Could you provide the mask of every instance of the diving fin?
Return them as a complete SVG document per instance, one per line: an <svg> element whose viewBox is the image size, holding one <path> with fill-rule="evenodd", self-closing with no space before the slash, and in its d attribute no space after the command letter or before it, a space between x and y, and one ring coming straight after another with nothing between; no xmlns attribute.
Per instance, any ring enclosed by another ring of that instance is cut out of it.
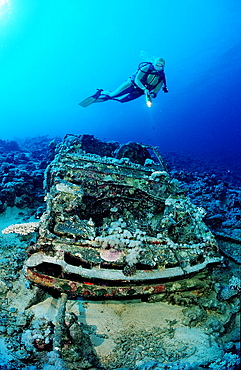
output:
<svg viewBox="0 0 241 370"><path fill-rule="evenodd" d="M102 91L104 90L102 89L97 89L97 92L93 95L85 99L81 102L79 104L80 106L85 107L89 106L90 105L96 101L99 97L100 96Z"/></svg>

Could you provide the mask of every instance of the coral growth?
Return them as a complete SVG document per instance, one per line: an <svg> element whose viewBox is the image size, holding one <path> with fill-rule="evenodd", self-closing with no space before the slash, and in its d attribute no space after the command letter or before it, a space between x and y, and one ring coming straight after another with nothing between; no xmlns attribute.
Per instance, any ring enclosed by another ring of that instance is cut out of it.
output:
<svg viewBox="0 0 241 370"><path fill-rule="evenodd" d="M37 230L39 226L39 222L28 222L30 223L14 224L13 224L2 230L2 234L6 234L15 233L21 235L27 235Z"/></svg>

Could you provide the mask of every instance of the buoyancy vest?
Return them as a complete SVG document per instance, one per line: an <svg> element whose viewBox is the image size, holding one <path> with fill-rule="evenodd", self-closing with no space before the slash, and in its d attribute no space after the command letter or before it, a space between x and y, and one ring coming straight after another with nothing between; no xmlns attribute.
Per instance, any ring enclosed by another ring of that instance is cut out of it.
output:
<svg viewBox="0 0 241 370"><path fill-rule="evenodd" d="M136 77L136 76L139 71L143 72L144 74L140 81L145 86L150 90L153 90L162 80L165 87L166 85L166 81L165 74L163 70L158 71L156 70L151 62L143 62L139 64L137 72L132 76L132 81L133 83ZM148 64L148 70L143 71L143 68L147 66Z"/></svg>

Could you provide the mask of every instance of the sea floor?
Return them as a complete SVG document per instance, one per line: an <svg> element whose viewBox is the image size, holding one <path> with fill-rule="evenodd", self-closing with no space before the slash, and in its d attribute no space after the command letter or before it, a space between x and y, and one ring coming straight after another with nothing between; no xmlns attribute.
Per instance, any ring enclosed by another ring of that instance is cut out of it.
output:
<svg viewBox="0 0 241 370"><path fill-rule="evenodd" d="M77 331L76 342L82 349L77 355L67 354L65 362L54 360L47 356L51 349L46 345L45 351L37 343L44 337L51 337L51 329L56 323L60 304L58 298L48 294L41 294L41 289L31 286L24 276L22 267L25 256L26 241L13 234L0 234L1 249L0 272L0 306L1 312L0 335L0 369L20 369L33 370L42 369L46 370L51 369L160 369L169 364L169 368L197 368L201 366L207 367L216 363L217 367L226 352L232 354L237 346L239 321L238 308L233 307L239 303L235 297L230 301L218 302L214 287L210 288L201 306L202 299L192 292L191 296L179 294L176 298L178 304L162 297L161 301L144 301L140 299L128 300L110 300L94 301L82 299L68 299L66 307L66 319L70 328L77 324L81 331ZM11 224L29 222L34 220L30 209L20 210L13 206L0 215L0 231ZM232 268L236 274L238 267L234 264L220 266L214 271L214 276L220 273L232 276ZM71 350L71 343L65 343L66 353ZM232 326L232 330L226 330L227 325ZM233 350L225 351L229 346Z"/></svg>
<svg viewBox="0 0 241 370"><path fill-rule="evenodd" d="M97 370L158 370L162 369L189 370L211 369L216 370L239 370L240 348L240 276L241 212L240 161L239 157L228 162L226 157L198 158L189 153L162 153L171 176L178 180L186 190L191 200L196 206L204 208L207 212L205 223L216 234L223 258L222 262L199 273L197 279L203 288L157 295L138 299L106 300L94 300L66 298L33 285L26 279L23 268L27 257L26 248L37 240L35 233L25 236L19 236L15 234L2 234L1 231L10 225L38 221L44 210L44 195L43 186L44 174L47 164L54 158L56 145L60 141L45 136L34 138L30 138L21 143L0 141L1 156L0 229L0 370L80 370L84 369Z"/></svg>

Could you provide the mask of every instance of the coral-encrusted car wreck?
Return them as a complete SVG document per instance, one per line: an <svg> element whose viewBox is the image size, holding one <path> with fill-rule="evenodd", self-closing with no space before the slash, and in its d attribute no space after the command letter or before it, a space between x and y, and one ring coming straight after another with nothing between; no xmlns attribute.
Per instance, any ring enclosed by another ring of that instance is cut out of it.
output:
<svg viewBox="0 0 241 370"><path fill-rule="evenodd" d="M204 210L193 205L181 189L178 182L170 177L163 161L156 148L132 142L121 145L115 142L103 142L90 135L75 136L67 135L63 142L58 145L55 157L46 170L45 181L47 209L41 218L37 243L28 250L30 255L25 266L26 275L28 279L38 285L56 289L72 296L106 297L131 296L159 293L169 291L184 290L182 281L221 260L214 237L202 220L205 214Z"/></svg>

